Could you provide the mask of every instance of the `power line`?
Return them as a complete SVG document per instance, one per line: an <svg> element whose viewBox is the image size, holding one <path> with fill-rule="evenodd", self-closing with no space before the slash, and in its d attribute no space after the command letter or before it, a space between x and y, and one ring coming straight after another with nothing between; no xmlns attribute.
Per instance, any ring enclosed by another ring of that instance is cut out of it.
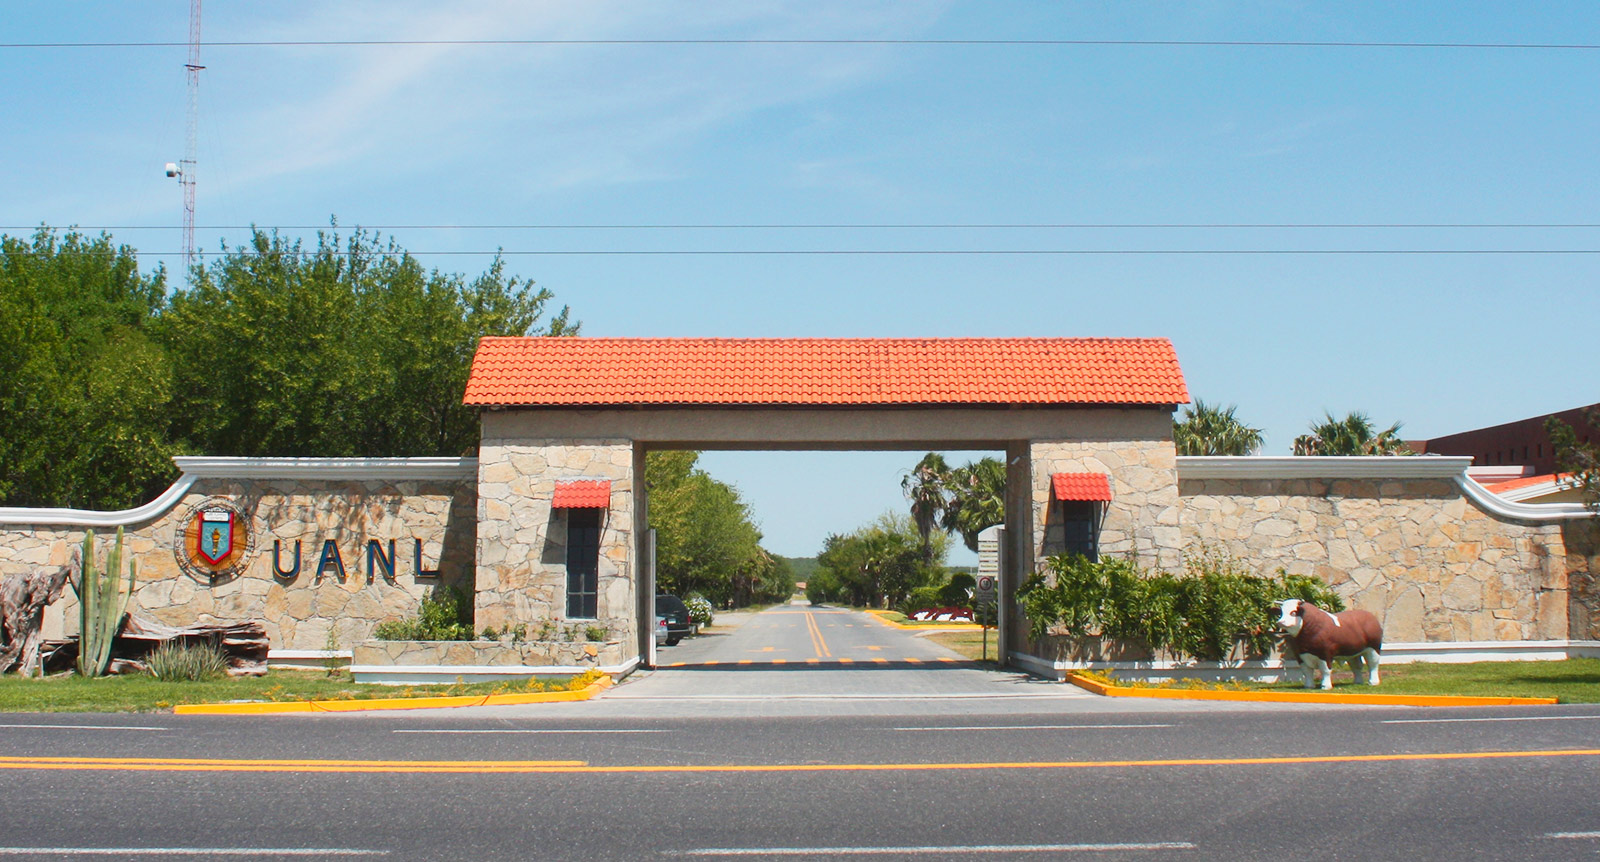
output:
<svg viewBox="0 0 1600 862"><path fill-rule="evenodd" d="M235 40L202 42L204 48L312 47L515 46L719 46L742 45L813 46L1048 47L1183 47L1206 48L1334 48L1582 51L1600 50L1600 44L1574 43L1346 41L1282 40L1180 40L988 39L478 39L434 40L331 39L327 40ZM0 42L1 49L110 49L187 47L189 43L170 41L108 41L100 42Z"/></svg>
<svg viewBox="0 0 1600 862"><path fill-rule="evenodd" d="M366 248L359 252L332 250L303 251L280 250L264 253L245 248L212 253L213 257L244 256L259 257L279 255L302 257L368 255L375 257L478 256L520 257L525 256L1137 256L1141 255L1162 256L1310 256L1321 255L1344 256L1473 256L1496 255L1529 256L1600 255L1600 249L754 249L647 250L643 249L399 251ZM133 250L135 256L160 257L182 256L182 252L154 252ZM33 254L32 250L19 250L18 254Z"/></svg>
<svg viewBox="0 0 1600 862"><path fill-rule="evenodd" d="M1600 229L1600 223L1148 223L1062 223L711 223L567 224L553 223L531 224L405 224L337 225L320 224L248 225L214 225L196 226L201 230L258 230L263 231L364 229L369 230L741 230L837 229L860 230L972 229L977 230L1070 229L1286 229L1302 230L1335 229L1347 230L1394 229ZM73 225L62 229L85 230L171 230L171 225ZM0 230L35 230L41 225L0 225Z"/></svg>

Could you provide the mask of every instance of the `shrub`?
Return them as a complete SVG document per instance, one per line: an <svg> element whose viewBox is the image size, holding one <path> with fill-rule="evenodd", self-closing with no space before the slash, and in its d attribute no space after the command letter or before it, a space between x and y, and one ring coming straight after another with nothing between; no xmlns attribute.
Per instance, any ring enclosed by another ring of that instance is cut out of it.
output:
<svg viewBox="0 0 1600 862"><path fill-rule="evenodd" d="M697 594L691 594L684 603L689 613L691 621L702 626L710 626L714 618L714 610L710 602L705 598Z"/></svg>
<svg viewBox="0 0 1600 862"><path fill-rule="evenodd" d="M608 635L608 631L605 626L594 625L586 627L585 632L587 640L591 642L602 642L606 640Z"/></svg>
<svg viewBox="0 0 1600 862"><path fill-rule="evenodd" d="M475 637L471 619L471 606L457 587L435 590L434 596L422 599L417 616L401 620L386 620L375 626L372 637L381 640L453 641L458 640L471 640Z"/></svg>
<svg viewBox="0 0 1600 862"><path fill-rule="evenodd" d="M1242 638L1251 651L1264 652L1273 644L1276 604L1284 598L1301 598L1333 612L1344 609L1343 601L1321 579L1278 571L1274 578L1250 574L1228 555L1209 548L1185 558L1183 575L1146 572L1129 559L1107 558L1094 562L1074 553L1047 559L1048 572L1031 575L1018 592L1019 603L1028 617L1032 636L1039 638L1051 633L1142 642L1153 650L1166 649L1178 655L1218 661L1229 655L1236 640Z"/></svg>
<svg viewBox="0 0 1600 862"><path fill-rule="evenodd" d="M187 645L174 641L166 641L145 657L147 672L157 679L165 681L196 681L219 678L227 674L229 667L227 658L220 648L210 643Z"/></svg>

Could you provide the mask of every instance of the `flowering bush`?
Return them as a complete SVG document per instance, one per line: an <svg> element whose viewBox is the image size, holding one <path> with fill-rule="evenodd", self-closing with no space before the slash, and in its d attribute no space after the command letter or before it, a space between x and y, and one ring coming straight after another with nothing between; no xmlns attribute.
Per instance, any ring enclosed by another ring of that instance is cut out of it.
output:
<svg viewBox="0 0 1600 862"><path fill-rule="evenodd" d="M685 601L685 605L693 622L703 626L711 626L714 616L713 607L709 601L702 596L696 594L688 597Z"/></svg>

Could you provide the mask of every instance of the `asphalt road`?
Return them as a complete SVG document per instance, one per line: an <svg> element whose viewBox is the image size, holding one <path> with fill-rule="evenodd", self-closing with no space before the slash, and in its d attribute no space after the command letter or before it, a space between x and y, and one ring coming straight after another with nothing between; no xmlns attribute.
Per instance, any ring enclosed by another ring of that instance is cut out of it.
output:
<svg viewBox="0 0 1600 862"><path fill-rule="evenodd" d="M0 857L42 859L95 858L754 859L1594 859L1599 853L1600 708L1581 706L1476 709L1324 708L1101 699L952 663L940 670L902 660L937 657L934 645L813 612L826 649L837 657L889 652L882 666L737 665L753 649L817 650L809 628L787 629L793 609L778 609L721 638L684 642L713 657L635 678L595 702L498 709L269 717L0 715Z"/></svg>

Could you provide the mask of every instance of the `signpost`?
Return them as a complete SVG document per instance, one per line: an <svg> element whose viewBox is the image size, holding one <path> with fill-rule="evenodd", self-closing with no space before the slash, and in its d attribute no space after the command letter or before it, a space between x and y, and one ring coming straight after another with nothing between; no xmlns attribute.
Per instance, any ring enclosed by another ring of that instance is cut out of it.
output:
<svg viewBox="0 0 1600 862"><path fill-rule="evenodd" d="M975 610L982 627L982 659L987 661L987 630L989 626L990 615L997 606L997 585L995 576L987 574L980 574L976 580L976 587L974 597Z"/></svg>

